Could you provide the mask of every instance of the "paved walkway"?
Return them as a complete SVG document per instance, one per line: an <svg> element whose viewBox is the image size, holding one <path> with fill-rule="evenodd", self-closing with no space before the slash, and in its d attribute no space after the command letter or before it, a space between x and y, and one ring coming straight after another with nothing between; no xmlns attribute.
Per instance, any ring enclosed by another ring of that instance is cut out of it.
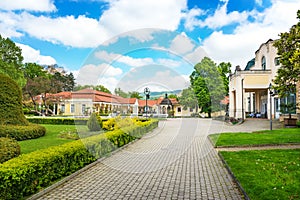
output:
<svg viewBox="0 0 300 200"><path fill-rule="evenodd" d="M219 132L228 126L210 119L169 119L160 124L158 129L133 144L129 145L125 148L108 158L98 162L87 170L79 174L43 195L36 195L33 199L39 196L39 199L148 199L243 199L232 179L226 170L216 152L207 139L207 135L216 129L215 125L218 125Z"/></svg>

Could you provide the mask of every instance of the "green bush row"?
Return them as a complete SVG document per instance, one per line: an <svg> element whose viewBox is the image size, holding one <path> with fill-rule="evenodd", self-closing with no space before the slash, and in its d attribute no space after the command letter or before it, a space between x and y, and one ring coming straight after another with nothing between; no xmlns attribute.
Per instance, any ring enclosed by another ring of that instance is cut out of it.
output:
<svg viewBox="0 0 300 200"><path fill-rule="evenodd" d="M138 132L137 136L144 134L157 126L158 122L153 120L150 120L140 124L142 126L135 126L128 130L119 129L102 134L79 140L61 145L19 156L1 164L0 165L0 199L20 199L35 193L39 191L41 188L49 186L52 182L70 174L101 157L111 152L115 149L128 143L137 138L134 135L134 131Z"/></svg>
<svg viewBox="0 0 300 200"><path fill-rule="evenodd" d="M0 163L2 163L6 161L11 159L20 155L20 146L16 140L9 138L0 137Z"/></svg>
<svg viewBox="0 0 300 200"><path fill-rule="evenodd" d="M48 124L65 125L86 125L88 120L88 118L79 119L69 118L63 118L45 117L31 117L26 119L31 123L40 124ZM105 121L105 119L101 119L104 121Z"/></svg>
<svg viewBox="0 0 300 200"><path fill-rule="evenodd" d="M13 138L19 141L24 140L37 138L45 135L46 131L45 127L35 124L31 124L27 126L11 125L0 125L0 137L6 137Z"/></svg>

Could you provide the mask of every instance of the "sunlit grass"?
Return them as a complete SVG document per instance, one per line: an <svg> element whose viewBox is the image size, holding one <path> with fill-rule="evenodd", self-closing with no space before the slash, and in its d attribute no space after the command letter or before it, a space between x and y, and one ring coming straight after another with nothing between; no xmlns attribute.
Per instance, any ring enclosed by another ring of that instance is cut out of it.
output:
<svg viewBox="0 0 300 200"><path fill-rule="evenodd" d="M229 152L220 152L230 167L236 177L252 200L271 199L269 200L278 199L300 199L300 148L295 150L270 150Z"/></svg>
<svg viewBox="0 0 300 200"><path fill-rule="evenodd" d="M285 129L281 129L270 131L269 130L265 131L259 131L251 133L230 133L214 134L209 136L215 145L216 146L242 146L265 145L269 144L274 145L279 144L283 144L300 143L300 129L298 128L287 128Z"/></svg>

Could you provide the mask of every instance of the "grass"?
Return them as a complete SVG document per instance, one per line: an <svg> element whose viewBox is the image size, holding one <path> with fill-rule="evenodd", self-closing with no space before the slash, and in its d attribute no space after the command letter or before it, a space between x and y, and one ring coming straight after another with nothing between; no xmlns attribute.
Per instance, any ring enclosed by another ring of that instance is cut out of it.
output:
<svg viewBox="0 0 300 200"><path fill-rule="evenodd" d="M46 127L46 132L45 136L36 139L21 141L19 143L21 147L21 153L24 154L32 152L40 149L44 149L53 146L61 145L62 144L73 141L75 139L79 139L75 135L78 130L80 133L80 137L82 137L83 133L84 132L89 133L85 136L90 136L92 135L99 134L99 132L95 133L96 132L88 132L87 126L64 125L55 125L43 124L42 126Z"/></svg>
<svg viewBox="0 0 300 200"><path fill-rule="evenodd" d="M215 145L216 146L243 146L266 145L288 144L295 143L300 143L300 129L298 128L293 128L287 129L281 129L270 131L269 130L263 131L258 131L251 133L242 133L244 132L236 133L230 133L214 134L209 136Z"/></svg>
<svg viewBox="0 0 300 200"><path fill-rule="evenodd" d="M230 167L232 171L248 195L253 200L258 200L265 199L263 200L288 199L300 199L300 149L296 149L294 150L270 150L250 151L228 152L220 152Z"/></svg>

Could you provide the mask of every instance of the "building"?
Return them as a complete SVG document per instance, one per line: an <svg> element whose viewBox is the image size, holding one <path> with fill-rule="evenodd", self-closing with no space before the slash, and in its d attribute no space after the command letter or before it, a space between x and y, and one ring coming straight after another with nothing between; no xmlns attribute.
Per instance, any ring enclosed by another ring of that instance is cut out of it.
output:
<svg viewBox="0 0 300 200"><path fill-rule="evenodd" d="M132 98L125 98L115 95L111 94L90 89L89 88L74 92L62 92L55 94L47 94L47 100L52 102L53 106L53 115L76 116L84 116L89 115L94 112L101 114L106 114L110 113L134 116L145 115L146 110L149 115L164 116L172 115L177 117L180 116L189 116L196 110L192 109L184 110L182 106L178 102L175 98L168 98L167 94L163 97L161 97L156 100L147 100ZM39 100L39 101L41 105L41 100Z"/></svg>
<svg viewBox="0 0 300 200"><path fill-rule="evenodd" d="M279 58L277 54L277 49L273 45L274 41L270 39L265 43L263 43L255 53L255 58L254 58L248 62L243 71L239 66L237 66L234 73L230 76L229 91L229 117L239 118L254 117L270 118L271 113L273 118L280 118L284 111L280 105L283 103L294 103L299 100L299 83L296 94L292 94L288 97L283 99L278 98L278 95L270 93L269 87L272 85L280 65ZM298 109L293 116L296 116L296 112L300 114Z"/></svg>

